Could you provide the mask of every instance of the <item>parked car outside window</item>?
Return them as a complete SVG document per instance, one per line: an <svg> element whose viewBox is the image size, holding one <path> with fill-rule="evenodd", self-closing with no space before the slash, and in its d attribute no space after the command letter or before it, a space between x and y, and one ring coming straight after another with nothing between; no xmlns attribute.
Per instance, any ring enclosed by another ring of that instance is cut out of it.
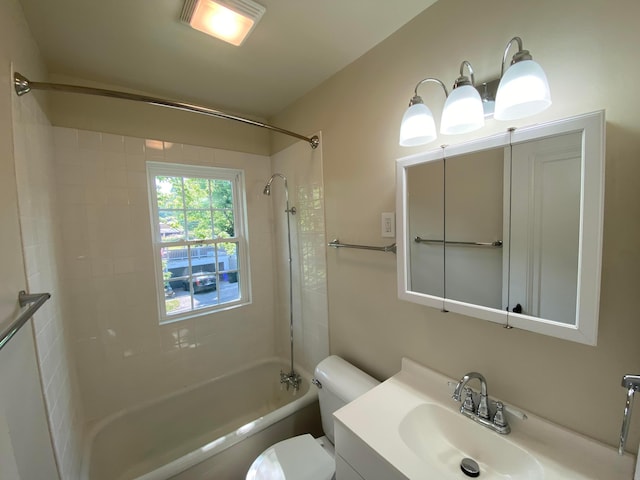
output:
<svg viewBox="0 0 640 480"><path fill-rule="evenodd" d="M194 273L192 278L190 280L193 286L193 292L198 293L209 290L216 290L216 277L215 273L209 272L201 272L199 273ZM186 291L190 291L189 281L185 280L183 283L183 287Z"/></svg>

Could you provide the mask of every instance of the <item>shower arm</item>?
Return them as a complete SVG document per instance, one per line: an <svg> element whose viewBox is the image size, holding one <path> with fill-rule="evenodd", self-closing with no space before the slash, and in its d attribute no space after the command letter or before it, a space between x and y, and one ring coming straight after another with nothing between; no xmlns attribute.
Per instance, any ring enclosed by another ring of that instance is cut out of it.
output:
<svg viewBox="0 0 640 480"><path fill-rule="evenodd" d="M118 91L73 85L31 81L16 71L14 75L14 87L18 96L22 96L33 90L41 90L84 94L135 101L185 111L197 113L217 118L236 121L242 123L266 129L305 141L314 149L319 145L319 137L315 135L310 138L282 128L246 118L226 113L219 110L188 103L176 102L156 97Z"/></svg>

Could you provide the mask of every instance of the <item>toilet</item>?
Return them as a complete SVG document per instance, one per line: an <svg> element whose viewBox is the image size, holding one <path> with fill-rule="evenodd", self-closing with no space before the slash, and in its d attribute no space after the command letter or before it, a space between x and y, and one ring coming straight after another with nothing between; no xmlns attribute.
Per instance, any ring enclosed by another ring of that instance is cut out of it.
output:
<svg viewBox="0 0 640 480"><path fill-rule="evenodd" d="M325 436L315 439L309 434L300 435L277 443L268 448L255 459L246 476L246 480L331 480L334 476L335 470L334 447L334 425L333 412L345 405L380 383L377 380L337 356L333 355L321 361L315 369L315 378L318 391L322 425Z"/></svg>

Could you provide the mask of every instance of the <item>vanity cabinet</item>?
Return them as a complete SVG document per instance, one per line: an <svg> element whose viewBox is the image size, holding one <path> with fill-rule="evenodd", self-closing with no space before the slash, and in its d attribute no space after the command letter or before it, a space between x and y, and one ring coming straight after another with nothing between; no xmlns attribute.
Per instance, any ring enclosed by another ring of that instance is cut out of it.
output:
<svg viewBox="0 0 640 480"><path fill-rule="evenodd" d="M604 194L604 112L600 111L544 124L509 130L503 133L461 144L443 147L396 160L398 230L398 295L401 299L501 324L590 345L597 344Z"/></svg>
<svg viewBox="0 0 640 480"><path fill-rule="evenodd" d="M391 480L405 480L408 478L403 475L394 467L384 459L340 421L334 418L335 449L336 465L336 480L376 480L380 479Z"/></svg>

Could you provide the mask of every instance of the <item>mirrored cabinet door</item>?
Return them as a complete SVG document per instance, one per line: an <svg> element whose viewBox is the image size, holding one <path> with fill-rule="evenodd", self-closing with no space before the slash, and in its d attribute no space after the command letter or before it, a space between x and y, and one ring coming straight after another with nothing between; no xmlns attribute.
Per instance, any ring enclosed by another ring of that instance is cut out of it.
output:
<svg viewBox="0 0 640 480"><path fill-rule="evenodd" d="M444 250L444 198L445 193L444 184L444 160L440 159L407 168L408 229L410 241L408 246L411 260L410 279L411 290L436 297L445 297Z"/></svg>
<svg viewBox="0 0 640 480"><path fill-rule="evenodd" d="M501 147L487 150L449 157L445 148L445 298L501 310L503 301L503 223L505 209L503 200L505 152L505 148Z"/></svg>
<svg viewBox="0 0 640 480"><path fill-rule="evenodd" d="M513 145L511 164L511 207L508 309L525 315L549 319L570 325L576 325L576 311L579 251L581 179L582 132L576 132Z"/></svg>

